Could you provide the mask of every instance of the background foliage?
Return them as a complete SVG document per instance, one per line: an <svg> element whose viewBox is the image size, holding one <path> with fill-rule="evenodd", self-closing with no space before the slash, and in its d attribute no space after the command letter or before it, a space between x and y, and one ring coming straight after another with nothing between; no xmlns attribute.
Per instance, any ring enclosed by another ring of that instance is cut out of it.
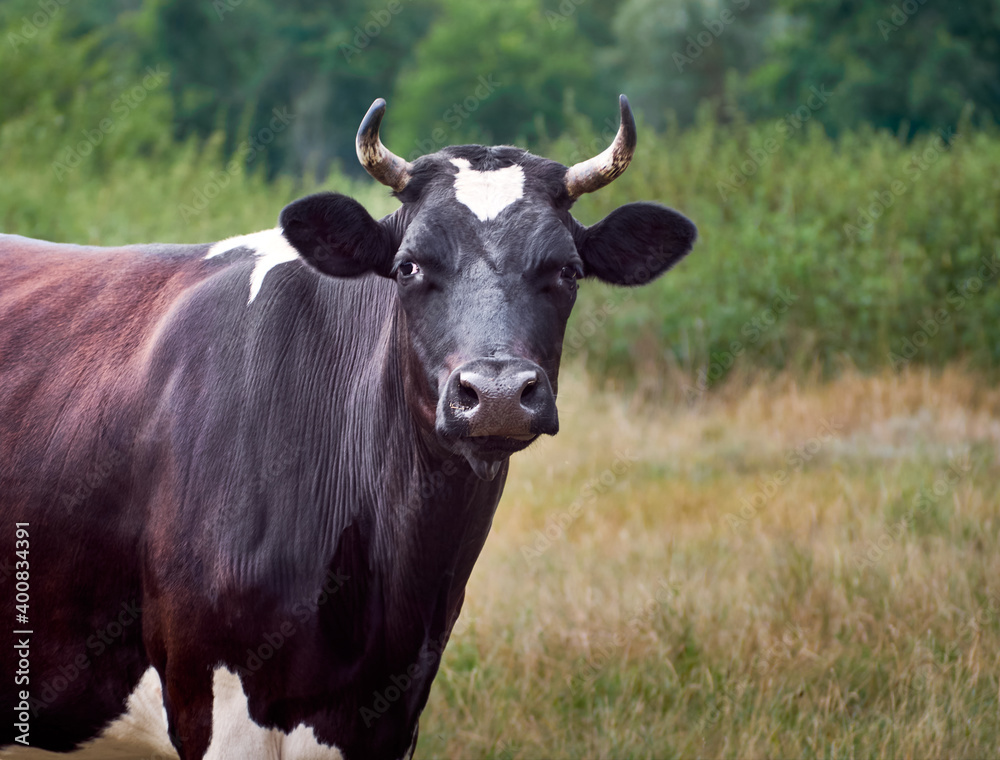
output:
<svg viewBox="0 0 1000 760"><path fill-rule="evenodd" d="M655 285L634 291L588 286L567 335L567 353L584 358L595 376L660 392L674 387L695 398L732 374L790 367L829 374L852 364L864 370L958 360L992 371L1000 358L997 281L1000 139L994 126L1000 103L1000 3L987 0L958 4L793 0L563 0L463 3L452 0L343 0L318 6L304 2L121 0L98 4L12 0L0 7L0 68L5 74L0 109L0 229L49 239L106 244L142 240L210 240L270 225L285 202L323 186L354 194L379 214L395 203L356 166L352 139L361 116L377 95L390 99L384 139L398 152L410 156L462 141L514 142L568 164L600 151L614 132L616 92L628 92L640 116L640 153L623 179L577 204L577 216L589 223L631 200L654 199L685 211L702 231L695 254Z"/></svg>

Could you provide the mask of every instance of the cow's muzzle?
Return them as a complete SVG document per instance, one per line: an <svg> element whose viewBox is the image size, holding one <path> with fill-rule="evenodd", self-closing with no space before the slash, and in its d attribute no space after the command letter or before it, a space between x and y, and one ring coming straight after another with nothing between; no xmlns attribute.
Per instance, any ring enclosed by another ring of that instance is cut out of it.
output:
<svg viewBox="0 0 1000 760"><path fill-rule="evenodd" d="M546 373L537 365L527 360L486 358L468 362L455 369L448 378L440 395L437 412L437 428L439 433L449 439L463 439L476 458L488 461L500 461L522 448L543 433L553 435L558 431L558 418L554 394Z"/></svg>

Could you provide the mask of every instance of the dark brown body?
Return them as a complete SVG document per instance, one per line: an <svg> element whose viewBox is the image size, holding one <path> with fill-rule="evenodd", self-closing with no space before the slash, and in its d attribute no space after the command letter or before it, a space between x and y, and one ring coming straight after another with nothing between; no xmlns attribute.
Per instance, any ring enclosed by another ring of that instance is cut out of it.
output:
<svg viewBox="0 0 1000 760"><path fill-rule="evenodd" d="M93 736L124 710L125 700L149 665L155 666L165 686L167 710L186 757L199 757L211 740L212 669L222 663L241 674L255 722L289 731L302 721L350 757L401 757L408 747L473 564L488 530L504 479L481 482L464 462L438 450L408 411L398 335L399 317L392 282L374 276L335 281L294 260L272 270L253 309L245 302L254 256L240 250L206 261L207 246L158 246L112 249L80 248L0 235L0 507L5 523L31 523L32 745L65 751ZM421 676L388 711L366 726L360 711L416 662ZM295 632L266 663L253 659L279 632ZM13 672L12 642L3 641L4 672ZM2 704L13 704L8 678ZM0 742L11 741L7 721Z"/></svg>

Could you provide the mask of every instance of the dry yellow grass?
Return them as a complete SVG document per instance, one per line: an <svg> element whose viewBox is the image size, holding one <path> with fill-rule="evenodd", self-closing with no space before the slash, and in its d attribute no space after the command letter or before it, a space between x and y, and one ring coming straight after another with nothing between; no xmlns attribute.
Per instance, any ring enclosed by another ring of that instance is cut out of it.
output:
<svg viewBox="0 0 1000 760"><path fill-rule="evenodd" d="M560 394L562 433L515 458L494 528L468 589L467 602L425 714L418 756L462 758L784 757L887 758L996 757L1000 743L1000 550L1000 392L955 369L873 377L849 374L827 385L780 378L713 393L693 405L628 405L613 394L588 389L580 371L567 371Z"/></svg>

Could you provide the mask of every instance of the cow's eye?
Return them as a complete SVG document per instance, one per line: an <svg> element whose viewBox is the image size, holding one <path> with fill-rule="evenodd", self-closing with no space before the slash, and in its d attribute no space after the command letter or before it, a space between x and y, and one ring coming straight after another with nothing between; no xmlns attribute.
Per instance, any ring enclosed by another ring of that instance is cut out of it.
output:
<svg viewBox="0 0 1000 760"><path fill-rule="evenodd" d="M398 266L396 270L399 276L403 278L410 278L420 272L419 266L415 263L411 261L403 261Z"/></svg>
<svg viewBox="0 0 1000 760"><path fill-rule="evenodd" d="M564 280L574 281L583 277L583 273L580 267L576 265L567 265L562 268L560 275Z"/></svg>

